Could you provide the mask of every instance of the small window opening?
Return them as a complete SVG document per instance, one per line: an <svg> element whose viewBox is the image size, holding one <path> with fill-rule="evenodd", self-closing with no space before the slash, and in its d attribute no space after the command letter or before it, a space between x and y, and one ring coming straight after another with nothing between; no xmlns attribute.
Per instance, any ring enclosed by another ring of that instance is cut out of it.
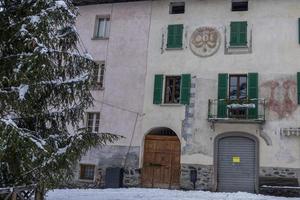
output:
<svg viewBox="0 0 300 200"><path fill-rule="evenodd" d="M185 2L171 2L170 5L170 14L181 14L185 13Z"/></svg>
<svg viewBox="0 0 300 200"><path fill-rule="evenodd" d="M232 1L232 11L248 11L248 1Z"/></svg>
<svg viewBox="0 0 300 200"><path fill-rule="evenodd" d="M94 180L94 177L95 165L93 165L81 164L80 167L80 179L87 180Z"/></svg>

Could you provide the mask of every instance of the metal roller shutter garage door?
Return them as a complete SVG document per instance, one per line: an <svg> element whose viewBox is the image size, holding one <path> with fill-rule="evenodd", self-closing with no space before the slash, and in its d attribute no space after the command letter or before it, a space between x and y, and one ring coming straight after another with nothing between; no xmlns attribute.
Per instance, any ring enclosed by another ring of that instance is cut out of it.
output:
<svg viewBox="0 0 300 200"><path fill-rule="evenodd" d="M234 136L228 136L220 139L218 143L218 173L217 177L218 181L218 191L223 192L235 192L239 191L250 192L252 193L255 192L255 179L256 175L255 171L256 167L256 145L255 141L251 139L246 137Z"/></svg>

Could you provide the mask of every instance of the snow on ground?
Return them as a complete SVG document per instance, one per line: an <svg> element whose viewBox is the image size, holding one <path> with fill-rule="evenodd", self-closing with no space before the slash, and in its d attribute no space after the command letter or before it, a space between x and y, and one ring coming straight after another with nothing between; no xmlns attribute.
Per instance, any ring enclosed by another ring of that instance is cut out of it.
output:
<svg viewBox="0 0 300 200"><path fill-rule="evenodd" d="M242 192L234 193L217 193L198 191L184 191L176 190L154 189L149 189L135 188L127 189L121 188L123 189L59 189L47 192L46 200L300 200L300 198L292 198L276 197L259 195L246 193Z"/></svg>

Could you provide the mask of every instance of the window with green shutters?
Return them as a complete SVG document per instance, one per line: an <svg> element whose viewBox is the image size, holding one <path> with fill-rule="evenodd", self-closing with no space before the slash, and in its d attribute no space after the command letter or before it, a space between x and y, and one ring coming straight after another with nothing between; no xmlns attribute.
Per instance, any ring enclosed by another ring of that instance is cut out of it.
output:
<svg viewBox="0 0 300 200"><path fill-rule="evenodd" d="M300 72L298 72L297 75L297 86L298 100L298 105L300 105Z"/></svg>
<svg viewBox="0 0 300 200"><path fill-rule="evenodd" d="M218 75L218 91L217 118L239 118L258 119L258 73L248 73L248 75L243 75L243 77L247 76L247 82L245 82L247 89L243 88L244 87L244 83L240 85L236 85L236 83L232 77L242 77L242 75L230 75L230 76L226 73L222 73ZM238 110L238 108L233 108L233 110L228 110L227 105L231 104L255 104L255 108L249 108L248 107L246 111L245 108L241 108L241 110ZM247 98L245 98L245 95L241 95L242 91L247 91ZM230 89L228 88L229 83L229 77L231 77L230 82L231 80ZM230 115L234 110L235 116ZM237 112L240 116L236 115ZM243 111L239 113L238 111Z"/></svg>
<svg viewBox="0 0 300 200"><path fill-rule="evenodd" d="M180 76L168 76L164 77L164 75L158 74L156 74L154 80L154 87L153 104L163 104L161 103L170 104L179 104L188 105L190 101L191 74L183 74ZM162 98L163 98L164 96L164 102Z"/></svg>
<svg viewBox="0 0 300 200"><path fill-rule="evenodd" d="M230 46L247 46L247 22L245 21L240 21L238 22L231 22L230 27Z"/></svg>
<svg viewBox="0 0 300 200"><path fill-rule="evenodd" d="M183 34L183 24L175 24L173 25L168 25L167 43L167 48L169 49L178 48L182 48Z"/></svg>

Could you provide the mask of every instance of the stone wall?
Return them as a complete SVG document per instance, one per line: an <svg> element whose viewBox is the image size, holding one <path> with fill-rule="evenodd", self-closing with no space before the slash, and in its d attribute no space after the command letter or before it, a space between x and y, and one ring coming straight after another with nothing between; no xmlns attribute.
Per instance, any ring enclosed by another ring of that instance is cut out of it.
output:
<svg viewBox="0 0 300 200"><path fill-rule="evenodd" d="M191 190L196 189L197 190L206 190L211 191L212 189L213 171L213 167L211 166L206 165L188 164L183 164L182 163L181 168L180 186L182 189ZM197 180L195 184L195 188L194 187L193 182L191 182L190 178L190 174L192 170L196 170L197 172Z"/></svg>
<svg viewBox="0 0 300 200"><path fill-rule="evenodd" d="M281 178L279 177L286 178L300 178L300 169L286 168L267 167L266 167L260 167L260 176L265 177L276 177Z"/></svg>

